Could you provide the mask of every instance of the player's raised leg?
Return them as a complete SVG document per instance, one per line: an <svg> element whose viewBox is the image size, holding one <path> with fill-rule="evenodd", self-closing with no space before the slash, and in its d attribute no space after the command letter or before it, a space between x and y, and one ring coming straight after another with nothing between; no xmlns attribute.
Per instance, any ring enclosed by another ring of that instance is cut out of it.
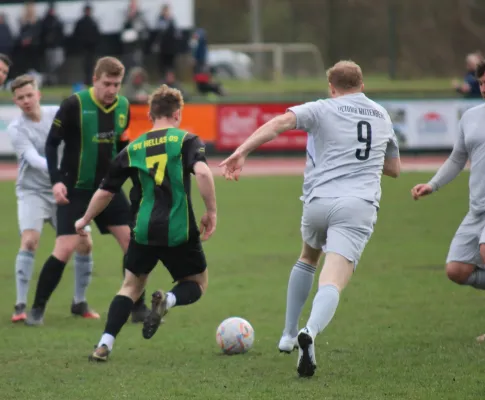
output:
<svg viewBox="0 0 485 400"><path fill-rule="evenodd" d="M298 323L303 307L307 300L312 287L315 273L321 253L316 251L308 251L304 243L302 251L298 260L293 267L290 274L287 291L286 313L285 320L285 327L278 346L280 352L290 353L298 347L296 339L298 334Z"/></svg>
<svg viewBox="0 0 485 400"><path fill-rule="evenodd" d="M208 271L206 268L204 272L184 278L178 281L176 285L166 294L161 289L152 294L152 308L150 314L145 318L142 334L145 339L149 339L156 333L164 315L167 313L170 308L177 306L183 306L193 304L199 300L207 288L208 284Z"/></svg>
<svg viewBox="0 0 485 400"><path fill-rule="evenodd" d="M187 242L174 247L161 246L155 249L158 257L170 273L176 285L166 294L161 290L155 292L152 296L152 308L150 314L145 318L142 334L145 339L150 339L156 332L163 317L170 308L177 306L183 306L192 304L198 301L206 290L208 285L208 276L207 263L200 239L198 238L192 238ZM140 247L136 242L132 242L134 247Z"/></svg>

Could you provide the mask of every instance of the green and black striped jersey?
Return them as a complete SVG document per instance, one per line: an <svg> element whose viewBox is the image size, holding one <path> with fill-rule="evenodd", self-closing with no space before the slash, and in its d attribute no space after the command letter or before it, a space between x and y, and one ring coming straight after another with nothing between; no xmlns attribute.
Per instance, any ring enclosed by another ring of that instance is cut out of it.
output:
<svg viewBox="0 0 485 400"><path fill-rule="evenodd" d="M169 128L161 130L154 130L144 134L128 145L114 160L105 179L101 183L100 188L114 193L120 190L124 182L131 176L133 185L130 196L135 219L131 237L139 244L165 246L174 247L200 235L193 211L190 193L191 189L191 176L194 172L193 167L198 162L206 162L205 153L205 145L197 136L175 128Z"/></svg>
<svg viewBox="0 0 485 400"><path fill-rule="evenodd" d="M123 140L123 134L129 123L129 101L124 97L119 95L111 106L105 107L97 101L92 88L72 95L62 103L57 113L46 142L46 155L51 183L64 182L67 187L94 191L107 173L111 162L127 142ZM57 149L61 142L65 143L60 168L57 157Z"/></svg>

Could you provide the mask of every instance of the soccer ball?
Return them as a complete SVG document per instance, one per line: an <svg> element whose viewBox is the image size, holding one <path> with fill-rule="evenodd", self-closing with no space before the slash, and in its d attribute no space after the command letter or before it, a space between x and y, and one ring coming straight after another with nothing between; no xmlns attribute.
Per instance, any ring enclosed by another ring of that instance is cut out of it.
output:
<svg viewBox="0 0 485 400"><path fill-rule="evenodd" d="M218 345L222 350L223 353L229 355L245 353L252 348L254 340L254 330L248 321L239 317L231 317L224 320L218 327L216 333L216 340Z"/></svg>

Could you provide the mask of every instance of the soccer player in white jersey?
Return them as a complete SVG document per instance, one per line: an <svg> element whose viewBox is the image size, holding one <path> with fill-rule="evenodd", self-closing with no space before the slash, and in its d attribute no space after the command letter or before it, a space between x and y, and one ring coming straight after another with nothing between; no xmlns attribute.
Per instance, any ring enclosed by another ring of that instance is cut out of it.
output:
<svg viewBox="0 0 485 400"><path fill-rule="evenodd" d="M484 131L485 117L485 103L467 110L463 115L459 123L458 135L452 151L448 158L429 182L424 184L419 184L412 188L411 193L415 200L438 191L442 187L452 181L463 169L468 161L470 161L469 196L469 210L455 234L450 246L446 261L446 273L449 279L457 284L470 286L481 290L485 289L485 135ZM485 99L485 63L481 62L476 69L476 77L479 82L481 94ZM482 342L485 338L485 334L476 339Z"/></svg>
<svg viewBox="0 0 485 400"><path fill-rule="evenodd" d="M352 61L340 61L327 71L330 98L289 108L285 114L275 117L257 130L228 158L221 163L226 180L238 179L246 158L250 152L283 132L296 128L308 132L307 162L304 174L303 195L303 214L301 224L303 247L301 254L290 274L287 295L287 306L285 326L279 346L281 351L291 352L296 344L299 349L297 367L298 375L305 377L313 376L316 366L314 339L330 322L338 305L340 294L349 281L374 228L381 195L381 174L396 177L400 174L400 161L398 144L389 115L384 108L366 97L363 92L363 78L361 68ZM309 296L315 271L322 253L324 247L326 255L319 281L319 289L314 299L310 317L304 328L298 331L298 323L303 306Z"/></svg>
<svg viewBox="0 0 485 400"><path fill-rule="evenodd" d="M14 313L11 318L12 322L24 321L27 317L26 312L27 295L34 265L34 256L38 245L44 222L49 221L55 228L56 220L56 204L52 191L52 187L49 177L44 151L46 139L58 108L54 106L40 106L40 95L33 77L26 75L16 77L11 87L15 104L21 109L22 113L20 117L11 122L7 129L19 162L19 168L16 186L19 231L21 235L21 242L15 265L17 297ZM75 289L74 304L86 303L85 292L90 281L93 262L91 252L92 243L90 236L79 237L75 262ZM79 314L86 318L100 318L96 312L91 315Z"/></svg>

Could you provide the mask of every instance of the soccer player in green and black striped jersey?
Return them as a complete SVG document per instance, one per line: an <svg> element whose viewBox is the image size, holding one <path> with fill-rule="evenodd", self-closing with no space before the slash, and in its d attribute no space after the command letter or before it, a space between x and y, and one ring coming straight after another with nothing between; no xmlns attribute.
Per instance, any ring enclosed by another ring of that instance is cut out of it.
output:
<svg viewBox="0 0 485 400"><path fill-rule="evenodd" d="M84 228L107 207L129 177L134 181L130 195L136 214L136 222L132 230L132 238L127 252L126 275L121 289L114 298L109 309L107 323L101 339L90 360L97 361L106 361L112 349L115 338L127 320L134 303L144 290L148 276L159 260L163 263L176 283L170 292L156 291L152 296L152 310L144 321L143 336L147 339L151 338L158 328L162 318L171 307L192 304L200 298L208 283L206 260L200 240L206 240L214 233L216 225L216 202L214 182L210 168L206 164L204 145L197 136L178 129L181 119L183 100L180 91L163 85L153 93L150 99L150 117L154 124L151 131L141 136L130 144L116 157L106 177L93 197L84 216L75 223L78 234L86 234ZM207 208L198 228L192 207L190 191L191 185L191 174L195 175L199 190Z"/></svg>
<svg viewBox="0 0 485 400"><path fill-rule="evenodd" d="M77 241L77 235L74 227L75 221L84 214L91 198L108 170L111 162L128 142L123 139L123 134L129 123L129 104L126 98L118 95L124 74L124 65L114 57L104 57L97 61L93 76L93 87L79 92L71 96L64 101L57 112L47 139L45 151L52 189L57 205L57 236L54 250L44 265L38 283L33 306L25 322L29 325L39 325L43 323L43 316L46 305L62 276L65 266L71 257ZM116 238L125 254L130 240L130 226L132 219L129 202L121 190L106 210L94 220L101 234L110 233ZM90 309L85 301L78 299L72 303L71 313L88 318L99 318L99 315ZM149 311L141 297L132 313L133 322L142 322ZM58 147L64 142L63 154L59 167L58 156ZM91 262L89 271L85 271L85 285L89 284L92 266Z"/></svg>

